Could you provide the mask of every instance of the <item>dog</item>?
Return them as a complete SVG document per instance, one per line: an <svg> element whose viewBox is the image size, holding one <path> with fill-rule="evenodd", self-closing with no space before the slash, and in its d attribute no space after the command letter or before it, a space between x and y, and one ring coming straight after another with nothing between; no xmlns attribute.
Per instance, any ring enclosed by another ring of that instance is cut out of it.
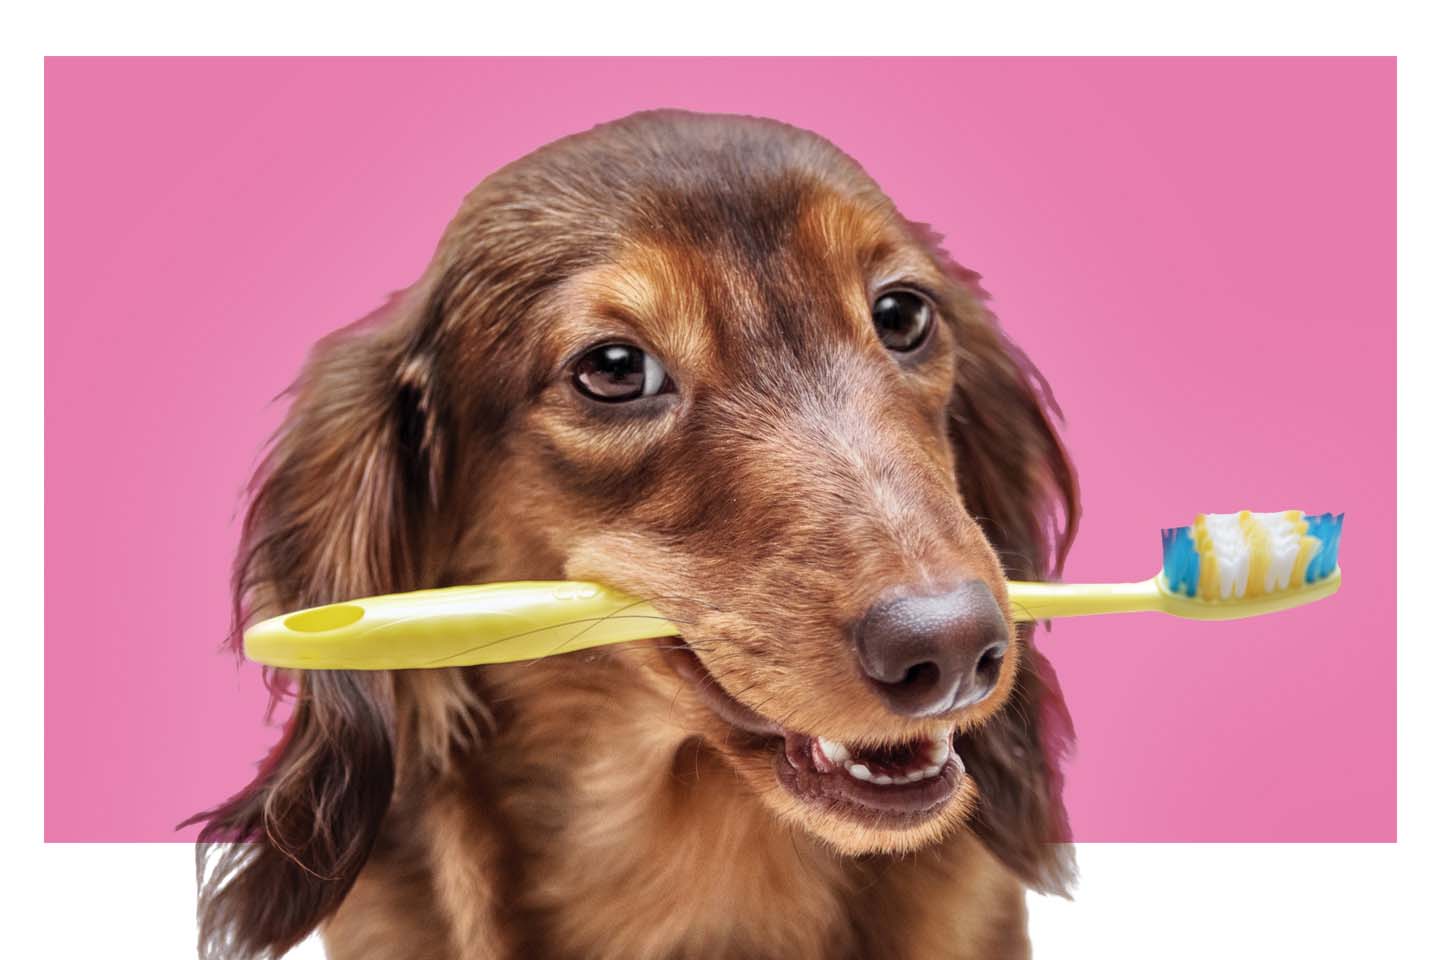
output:
<svg viewBox="0 0 1440 960"><path fill-rule="evenodd" d="M1057 765L1074 735L1051 669L1009 613L1005 580L1057 574L1079 516L1075 472L1054 426L1060 414L1041 375L997 327L975 274L951 262L931 229L904 219L858 164L822 137L769 119L662 111L636 114L547 145L491 175L467 196L421 280L368 319L320 341L294 387L291 408L253 482L235 570L236 631L258 618L348 598L459 584L538 579L597 580L654 603L683 635L495 666L392 672L318 671L270 678L275 697L295 696L284 734L246 789L200 816L200 953L207 957L277 957L318 928L335 960L504 960L508 958L1009 958L1029 955L1024 890L1065 893L1074 871Z"/></svg>

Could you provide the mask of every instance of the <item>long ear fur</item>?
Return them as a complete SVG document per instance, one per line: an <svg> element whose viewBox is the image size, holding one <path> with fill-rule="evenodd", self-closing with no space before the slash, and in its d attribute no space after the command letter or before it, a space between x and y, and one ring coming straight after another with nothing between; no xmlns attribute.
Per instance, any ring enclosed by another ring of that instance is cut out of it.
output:
<svg viewBox="0 0 1440 960"><path fill-rule="evenodd" d="M1027 358L1003 335L984 305L977 275L954 264L938 248L938 236L919 228L952 277L951 306L962 318L955 388L950 409L950 431L962 495L970 512L979 520L1011 579L1057 578L1075 534L1079 511L1076 473L1053 425L1060 412L1044 379ZM1061 800L1062 776L1058 765L1070 749L1075 734L1051 666L1033 645L1033 624L1020 630L1021 660L1015 690L1002 712L966 737L963 757L980 790L981 803L972 827L989 849L1033 889L1064 894L1075 876L1068 821Z"/></svg>
<svg viewBox="0 0 1440 960"><path fill-rule="evenodd" d="M319 343L293 391L295 400L253 484L234 580L236 645L245 624L285 611L366 595L413 589L434 575L421 562L437 552L426 547L445 471L441 403L429 368L426 296L418 289L399 296L388 307ZM203 823L198 852L201 957L279 957L338 907L366 861L390 802L395 780L395 693L391 674L312 670L299 677L294 709L279 743L261 765L255 780L225 803L188 821ZM273 707L289 685L285 676L268 675Z"/></svg>

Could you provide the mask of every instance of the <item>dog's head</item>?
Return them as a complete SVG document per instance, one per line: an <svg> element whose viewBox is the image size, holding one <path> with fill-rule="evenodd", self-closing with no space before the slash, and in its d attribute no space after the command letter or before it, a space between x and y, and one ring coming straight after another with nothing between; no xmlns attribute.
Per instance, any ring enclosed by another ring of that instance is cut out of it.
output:
<svg viewBox="0 0 1440 960"><path fill-rule="evenodd" d="M1052 574L1069 543L1075 509L1074 475L1052 428L1044 382L995 327L973 275L950 262L928 230L905 220L855 163L822 138L767 120L668 113L640 114L545 147L487 179L465 200L424 279L372 322L340 333L317 349L254 495L237 587L249 617L356 596L449 583L562 577L606 582L653 603L683 629L683 640L654 650L696 705L690 735L725 760L775 816L849 854L909 852L965 822L1031 886L1063 888L1069 867L1054 761L1070 730L1047 666L1009 617L1005 580ZM389 798L396 735L388 680L339 674L309 680L285 741L252 789L216 813L210 835L247 834L267 841L230 866L231 892L213 895L215 929L270 924L278 939L331 909L363 862ZM241 916L244 883L299 886L284 916Z"/></svg>

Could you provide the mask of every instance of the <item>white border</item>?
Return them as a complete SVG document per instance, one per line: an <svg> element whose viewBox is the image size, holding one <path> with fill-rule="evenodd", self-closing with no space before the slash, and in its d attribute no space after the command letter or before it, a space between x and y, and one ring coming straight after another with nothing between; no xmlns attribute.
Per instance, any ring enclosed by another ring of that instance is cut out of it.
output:
<svg viewBox="0 0 1440 960"><path fill-rule="evenodd" d="M1036 958L1132 958L1148 960L1215 960L1219 958L1298 958L1328 960L1423 956L1433 934L1416 940L1430 917L1421 910L1420 893L1396 868L1399 850L1391 845L1256 845L1086 844L1081 847L1082 886L1074 902L1032 895L1030 932ZM62 844L49 848L37 886L47 894L38 916L26 913L53 943L52 951L20 951L23 956L176 958L194 955L192 849L179 844ZM287 960L321 960L325 953L314 937L287 956Z"/></svg>
<svg viewBox="0 0 1440 960"><path fill-rule="evenodd" d="M244 5L201 9L191 0L147 0L125 3L56 0L19 15L39 20L43 51L52 55L292 55L324 53L346 55L878 55L1272 55L1277 53L1387 55L1421 40L1409 31L1408 3L1374 0L1361 6L1341 0L1212 0L1188 5L1147 0L1016 0L1006 3L984 0L865 2L858 0L749 0L688 4L665 0L480 4L416 0L410 2L255 0Z"/></svg>
<svg viewBox="0 0 1440 960"><path fill-rule="evenodd" d="M1434 283L1437 149L1434 57L1421 43L1434 30L1407 16L1412 4L1219 0L1190 7L1144 2L917 4L743 2L703 6L668 3L543 5L320 3L265 2L200 11L193 2L30 5L14 20L0 57L0 86L9 136L0 157L8 333L0 358L10 454L1 473L0 522L8 547L0 552L0 590L7 616L7 767L25 772L2 792L7 852L2 881L21 927L6 940L52 944L30 956L189 956L193 944L192 854L180 845L40 845L43 669L41 425L37 401L42 392L42 54L385 53L508 53L1273 54L1278 53L1400 55L1400 515L1421 521L1400 530L1399 843L1394 845L1083 845L1077 902L1036 899L1032 905L1037 957L1128 957L1417 955L1410 943L1427 943L1436 841L1435 693L1440 655L1425 629L1423 598L1433 591L1429 514L1437 463L1431 410L1437 409L1434 324L1440 315ZM1335 344L1335 369L1343 374L1344 344ZM1345 775L1345 757L1335 757L1336 777ZM296 956L319 956L311 945Z"/></svg>

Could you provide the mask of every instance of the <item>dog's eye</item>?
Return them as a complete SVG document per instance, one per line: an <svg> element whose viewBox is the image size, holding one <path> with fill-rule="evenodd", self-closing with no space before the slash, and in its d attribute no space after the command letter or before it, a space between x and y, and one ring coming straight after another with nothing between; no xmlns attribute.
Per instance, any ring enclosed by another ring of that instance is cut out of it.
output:
<svg viewBox="0 0 1440 960"><path fill-rule="evenodd" d="M623 402L651 396L673 389L664 367L653 357L636 346L625 344L608 344L593 348L580 357L573 368L573 382L579 392L593 400L610 403Z"/></svg>
<svg viewBox="0 0 1440 960"><path fill-rule="evenodd" d="M875 302L872 308L872 316L875 328L883 344L889 349L896 352L908 352L916 349L925 341L933 325L933 310L928 300L909 290L898 289L883 293Z"/></svg>

